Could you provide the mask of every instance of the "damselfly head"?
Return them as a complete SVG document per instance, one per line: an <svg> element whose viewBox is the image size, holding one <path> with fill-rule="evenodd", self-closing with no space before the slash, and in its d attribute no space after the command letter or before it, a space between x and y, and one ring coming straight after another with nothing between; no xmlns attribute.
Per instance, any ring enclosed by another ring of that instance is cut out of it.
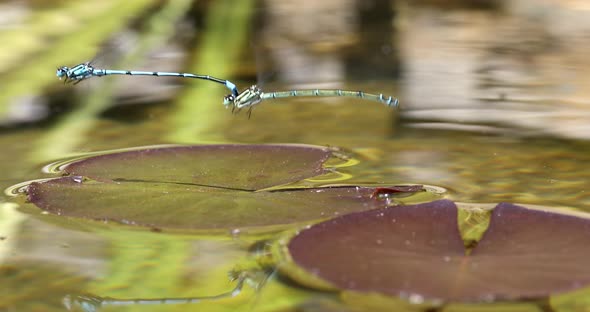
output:
<svg viewBox="0 0 590 312"><path fill-rule="evenodd" d="M235 96L233 94L229 94L225 96L224 99L223 103L226 108L230 107L229 106L234 104L235 100Z"/></svg>
<svg viewBox="0 0 590 312"><path fill-rule="evenodd" d="M66 66L62 66L57 68L56 75L60 80L64 77L67 77L67 72L68 74L69 68Z"/></svg>

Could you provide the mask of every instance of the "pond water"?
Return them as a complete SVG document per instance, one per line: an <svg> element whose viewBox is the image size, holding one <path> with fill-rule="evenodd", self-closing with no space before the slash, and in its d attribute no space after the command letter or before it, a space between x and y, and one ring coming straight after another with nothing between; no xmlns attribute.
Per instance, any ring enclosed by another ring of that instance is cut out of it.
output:
<svg viewBox="0 0 590 312"><path fill-rule="evenodd" d="M509 202L590 212L589 170L590 156L590 60L587 56L590 7L581 1L477 1L452 1L442 6L438 1L326 1L316 2L252 1L185 1L171 2L135 0L118 7L115 1L89 2L57 1L53 4L6 2L0 12L0 34L9 48L0 52L0 112L1 130L0 186L4 189L27 180L49 177L41 169L50 162L82 153L159 144L246 143L301 143L336 147L360 161L357 165L339 170L350 175L347 184L428 184L446 189L445 199L474 204ZM213 296L231 291L236 284L228 279L228 272L260 268L259 246L269 236L172 234L147 232L132 228L43 214L29 205L5 195L0 217L0 311L64 311L63 297L81 293L114 298L168 298ZM337 88L397 96L402 108L394 110L372 102L346 98L291 98L265 101L251 112L234 115L223 107L224 88L211 82L148 77L98 77L74 86L60 84L53 74L57 66L77 64L99 54L98 65L123 69L187 71L228 78L242 89L257 82L266 90ZM104 306L105 311L350 311L378 309L364 299L349 298L345 305L336 296L300 287L270 270L257 291L246 285L240 295L188 305ZM525 310L539 310L539 306L522 304Z"/></svg>

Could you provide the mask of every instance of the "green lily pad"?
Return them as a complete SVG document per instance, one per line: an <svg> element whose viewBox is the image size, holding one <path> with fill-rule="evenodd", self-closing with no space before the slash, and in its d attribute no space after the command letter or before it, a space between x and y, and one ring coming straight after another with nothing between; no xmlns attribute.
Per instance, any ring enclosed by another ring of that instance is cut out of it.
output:
<svg viewBox="0 0 590 312"><path fill-rule="evenodd" d="M83 178L76 176L55 179L40 183L32 183L28 188L28 199L44 210L61 215L89 218L99 220L111 220L126 224L179 229L235 229L247 227L289 224L306 221L331 217L350 212L385 207L384 201L372 198L373 188L349 187L289 190L266 192L245 192L189 185L149 182L144 183L132 182L78 182Z"/></svg>
<svg viewBox="0 0 590 312"><path fill-rule="evenodd" d="M590 219L550 212L530 209L510 204L502 203L494 208L488 229L475 247L466 249L458 229L457 220L457 207L450 201L442 200L419 205L391 207L369 211L353 213L322 222L300 232L287 245L289 254L296 265L317 278L338 289L407 298L413 302L437 302L454 301L469 302L543 298L552 294L565 292L590 285L590 267L587 262L590 256ZM301 281L306 278L294 278Z"/></svg>
<svg viewBox="0 0 590 312"><path fill-rule="evenodd" d="M171 147L130 151L101 155L74 162L64 166L63 170L68 176L30 184L26 190L28 200L43 210L61 215L119 222L124 224L176 229L221 230L283 225L322 219L352 212L385 207L388 202L379 196L374 196L376 188L366 187L341 187L276 189L272 191L257 190L293 182L324 173L322 165L332 154L328 149L310 146L290 145L208 145L204 146ZM400 186L395 192L410 193L421 191L421 187Z"/></svg>

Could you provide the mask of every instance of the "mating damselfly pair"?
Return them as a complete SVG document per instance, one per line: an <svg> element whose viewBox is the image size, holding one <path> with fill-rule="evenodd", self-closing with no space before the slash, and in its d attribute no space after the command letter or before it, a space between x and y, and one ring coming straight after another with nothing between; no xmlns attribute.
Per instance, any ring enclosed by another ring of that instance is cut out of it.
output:
<svg viewBox="0 0 590 312"><path fill-rule="evenodd" d="M297 90L270 92L265 92L255 85L246 89L241 92L237 89L236 85L228 80L217 78L207 75L173 72L143 71L100 69L94 67L90 62L85 62L70 68L66 66L62 66L57 69L56 76L61 79L64 78L64 83L71 82L75 84L92 77L99 77L113 75L147 76L166 77L177 77L207 80L225 85L232 92L224 97L224 105L236 112L246 108L250 113L252 108L264 100L271 99L294 97L351 97L373 101L384 104L389 107L397 108L399 105L398 99L390 96L386 97L382 94L373 94L360 91L351 91L336 89L319 89Z"/></svg>

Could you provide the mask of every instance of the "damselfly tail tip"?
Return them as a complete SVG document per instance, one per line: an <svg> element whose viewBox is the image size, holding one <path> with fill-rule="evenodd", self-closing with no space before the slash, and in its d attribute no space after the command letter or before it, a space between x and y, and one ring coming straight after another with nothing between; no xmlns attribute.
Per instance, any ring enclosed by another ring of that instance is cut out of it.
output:
<svg viewBox="0 0 590 312"><path fill-rule="evenodd" d="M225 82L226 87L231 91L234 97L237 97L239 94L239 92L236 86L236 85L231 82L227 80Z"/></svg>

